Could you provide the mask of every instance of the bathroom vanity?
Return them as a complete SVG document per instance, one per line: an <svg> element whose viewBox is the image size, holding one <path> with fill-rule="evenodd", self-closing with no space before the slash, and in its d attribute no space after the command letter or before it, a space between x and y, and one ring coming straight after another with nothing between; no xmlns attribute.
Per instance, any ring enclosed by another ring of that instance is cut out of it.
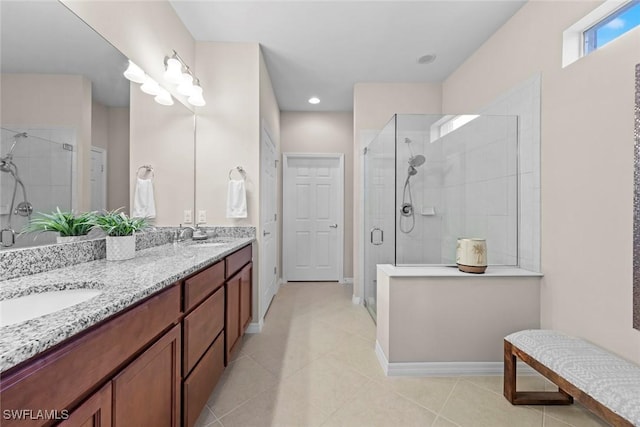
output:
<svg viewBox="0 0 640 427"><path fill-rule="evenodd" d="M22 293L29 282L39 290L65 282L70 286L89 282L103 292L99 296L56 313L1 328L0 351L2 366L0 393L3 426L34 426L59 424L63 426L193 426L251 320L252 314L252 238L237 238L218 243L179 245L163 245L139 251L133 260L114 263L100 260L5 281L3 292Z"/></svg>

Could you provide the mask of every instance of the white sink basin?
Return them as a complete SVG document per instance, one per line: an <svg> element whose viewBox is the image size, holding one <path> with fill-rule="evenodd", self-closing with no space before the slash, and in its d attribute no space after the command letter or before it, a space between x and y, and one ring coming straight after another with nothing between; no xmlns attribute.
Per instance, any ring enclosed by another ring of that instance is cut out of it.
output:
<svg viewBox="0 0 640 427"><path fill-rule="evenodd" d="M0 301L0 326L5 326L15 324L49 314L72 306L88 300L101 294L102 290L92 289L72 289L70 290L61 290L38 293L28 295L11 299Z"/></svg>

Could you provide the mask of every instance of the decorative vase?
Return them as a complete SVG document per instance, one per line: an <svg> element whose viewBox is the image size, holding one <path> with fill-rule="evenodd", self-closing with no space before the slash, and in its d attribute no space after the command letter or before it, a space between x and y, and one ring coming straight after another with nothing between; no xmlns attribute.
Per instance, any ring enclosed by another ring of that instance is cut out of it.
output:
<svg viewBox="0 0 640 427"><path fill-rule="evenodd" d="M135 257L135 238L134 234L129 236L106 236L106 259L109 261L115 261L131 259Z"/></svg>
<svg viewBox="0 0 640 427"><path fill-rule="evenodd" d="M477 238L459 238L457 242L456 255L456 262L459 270L464 272L480 274L484 273L487 267L487 248L485 239Z"/></svg>
<svg viewBox="0 0 640 427"><path fill-rule="evenodd" d="M76 236L58 236L60 235L56 236L56 243L60 244L61 243L69 243L81 241L86 239L87 237L86 235Z"/></svg>

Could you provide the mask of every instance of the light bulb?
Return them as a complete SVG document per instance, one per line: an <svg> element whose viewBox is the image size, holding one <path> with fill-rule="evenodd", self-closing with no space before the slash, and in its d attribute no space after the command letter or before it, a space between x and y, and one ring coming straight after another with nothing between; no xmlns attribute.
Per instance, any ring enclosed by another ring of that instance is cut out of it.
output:
<svg viewBox="0 0 640 427"><path fill-rule="evenodd" d="M202 106L206 105L206 103L204 99L202 94L203 92L202 87L198 84L200 83L196 83L192 88L192 93L190 97L189 97L187 101L192 105L197 106Z"/></svg>
<svg viewBox="0 0 640 427"><path fill-rule="evenodd" d="M144 83L146 76L143 70L129 59L129 63L128 67L123 74L128 80L138 83Z"/></svg>
<svg viewBox="0 0 640 427"><path fill-rule="evenodd" d="M159 95L162 89L156 81L151 78L152 77L147 76L145 80L140 89L145 93L155 96L155 95Z"/></svg>
<svg viewBox="0 0 640 427"><path fill-rule="evenodd" d="M162 88L160 88L160 92L159 94L155 96L154 100L158 103L162 105L169 106L174 104L173 98L172 97L168 91Z"/></svg>
<svg viewBox="0 0 640 427"><path fill-rule="evenodd" d="M308 102L312 104L316 104L320 103L320 99L316 97L313 97L309 99Z"/></svg>
<svg viewBox="0 0 640 427"><path fill-rule="evenodd" d="M184 73L183 76L183 80L177 88L178 93L179 93L186 96L191 96L193 92L193 77L189 74Z"/></svg>
<svg viewBox="0 0 640 427"><path fill-rule="evenodd" d="M169 58L167 61L166 70L164 74L164 80L172 84L179 84L183 82L182 65L178 59L174 58Z"/></svg>

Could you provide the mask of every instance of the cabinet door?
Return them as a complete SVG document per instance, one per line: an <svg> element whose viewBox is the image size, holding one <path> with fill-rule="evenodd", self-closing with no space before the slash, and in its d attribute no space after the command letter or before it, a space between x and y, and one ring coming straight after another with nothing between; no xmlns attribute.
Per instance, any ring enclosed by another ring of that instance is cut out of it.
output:
<svg viewBox="0 0 640 427"><path fill-rule="evenodd" d="M226 349L226 362L227 364L241 334L240 327L240 297L242 277L241 272L240 272L229 279L226 284L226 318L225 327Z"/></svg>
<svg viewBox="0 0 640 427"><path fill-rule="evenodd" d="M110 381L101 389L95 393L80 406L71 413L68 419L59 424L60 427L109 427L112 425L111 418L111 413L112 407L111 403L112 395L112 386Z"/></svg>
<svg viewBox="0 0 640 427"><path fill-rule="evenodd" d="M241 279L240 300L240 316L241 334L243 334L251 321L252 317L252 263L248 263L240 272Z"/></svg>
<svg viewBox="0 0 640 427"><path fill-rule="evenodd" d="M180 406L181 394L180 390L181 346L180 326L178 324L132 362L113 379L113 420L114 426L121 427L135 426L140 427L178 427L180 420Z"/></svg>

